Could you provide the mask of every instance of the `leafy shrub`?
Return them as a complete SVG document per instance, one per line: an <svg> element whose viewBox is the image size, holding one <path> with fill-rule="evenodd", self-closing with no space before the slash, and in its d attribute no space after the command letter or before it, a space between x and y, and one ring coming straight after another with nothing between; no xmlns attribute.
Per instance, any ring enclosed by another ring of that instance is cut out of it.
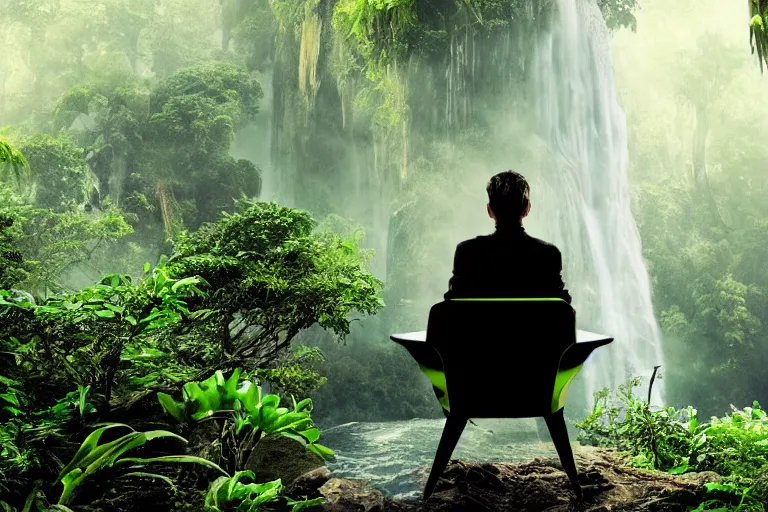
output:
<svg viewBox="0 0 768 512"><path fill-rule="evenodd" d="M691 429L697 425L694 410L680 411L670 408L652 411L646 402L633 395L633 389L639 385L640 378L631 378L626 385L620 385L617 393L618 403L611 403L612 396L607 389L596 393L592 412L581 422L576 424L581 430L578 438L582 443L600 446L615 446L620 450L628 452L633 458L633 463L641 467L664 470L674 470L687 462L692 449L692 436ZM693 412L694 418L685 418ZM686 419L691 419L693 423L686 423Z"/></svg>
<svg viewBox="0 0 768 512"><path fill-rule="evenodd" d="M302 375L302 369L312 367L322 358L318 350L298 347L292 354L287 349L298 332L316 324L344 337L354 314L373 314L381 307L380 284L366 269L368 254L359 250L355 238L345 238L328 231L317 231L309 214L268 203L240 202L238 212L178 238L174 256L162 259L154 269L146 264L142 278L114 274L105 276L93 286L41 296L14 289L0 289L0 453L0 479L8 489L9 505L23 508L25 497L38 492L50 502L49 490L36 487L36 482L55 482L56 461L70 458L83 430L103 421L151 425L149 433L160 420L162 408L149 406L148 399L160 391L163 405L186 423L213 419L221 426L221 455L212 456L235 475L263 435L277 435L293 438L321 457L331 457L333 452L318 443L319 433L310 416L312 401L306 400L281 407L291 393L313 389L323 382L318 372ZM281 394L264 395L252 381L239 383L240 368L247 368L252 376L272 381ZM82 474L97 481L96 472L80 467L68 478L79 485ZM223 372L235 371L219 396ZM184 382L182 403L169 398ZM201 488L188 491L202 500ZM195 438L207 438L203 427ZM292 507L301 507L303 502L289 501ZM194 442L195 451L208 449Z"/></svg>
<svg viewBox="0 0 768 512"><path fill-rule="evenodd" d="M740 409L732 407L732 412L722 418L712 417L709 422L699 422L697 410L691 407L679 410L670 407L652 411L647 402L635 397L631 391L639 384L639 379L633 378L625 386L620 386L615 398L606 389L596 393L592 412L577 426L581 429L579 440L585 444L615 447L630 456L633 465L679 474L691 471L713 471L725 477L722 482L706 484L705 489L708 497L697 510L727 510L719 507L736 506L737 510L749 511L764 510L762 503L768 500L768 489L755 483L764 478L768 467L768 416L756 401L751 407Z"/></svg>
<svg viewBox="0 0 768 512"><path fill-rule="evenodd" d="M185 439L171 432L162 430L143 432L135 431L127 425L119 424L108 424L92 432L83 442L71 460L60 472L56 482L64 486L58 502L59 505L67 504L71 499L76 489L82 485L87 478L99 471L115 466L122 466L126 469L117 477L154 477L171 482L168 478L161 475L153 474L140 471L144 466L154 463L195 463L214 468L226 474L223 470L211 462L201 458L187 455L172 455L148 458L132 457L122 457L128 452L141 447L149 441L164 437L176 439L186 443ZM110 442L99 445L99 440L106 431L113 428L129 428L130 432Z"/></svg>
<svg viewBox="0 0 768 512"><path fill-rule="evenodd" d="M206 496L205 506L212 512L219 512L233 509L239 512L255 512L259 510L261 505L280 501L283 487L280 479L264 483L254 483L255 475L250 471L240 471L231 477L220 477L212 483ZM297 512L303 509L324 503L324 498L318 498L298 501L285 497L286 504L290 506L292 512Z"/></svg>
<svg viewBox="0 0 768 512"><path fill-rule="evenodd" d="M219 368L232 368L247 362L248 367L265 367L286 348L300 331L316 324L343 337L349 333L351 313L374 314L384 305L380 295L382 284L366 270L369 255L360 250L354 240L345 239L330 232L313 233L316 224L308 213L283 207L276 204L242 200L238 204L237 214L223 216L218 222L205 225L195 233L182 233L177 240L175 253L169 261L169 271L177 277L199 275L217 292L199 306L215 312L210 317L209 330L217 335L219 355L213 365Z"/></svg>

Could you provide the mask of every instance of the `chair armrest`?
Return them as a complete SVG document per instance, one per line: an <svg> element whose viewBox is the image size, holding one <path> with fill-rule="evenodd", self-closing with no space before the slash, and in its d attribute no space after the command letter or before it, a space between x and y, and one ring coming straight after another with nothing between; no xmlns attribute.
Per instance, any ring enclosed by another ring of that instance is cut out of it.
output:
<svg viewBox="0 0 768 512"><path fill-rule="evenodd" d="M450 413L450 408L447 391L447 386L442 358L435 347L423 340L407 335L392 335L391 340L399 344L405 348L418 364L420 369L428 378L443 410L446 415Z"/></svg>
<svg viewBox="0 0 768 512"><path fill-rule="evenodd" d="M612 342L613 338L608 338L593 341L586 341L573 344L566 349L562 356L557 374L552 398L551 411L556 412L565 406L569 385L582 368L584 363L591 353L596 349Z"/></svg>
<svg viewBox="0 0 768 512"><path fill-rule="evenodd" d="M559 371L568 370L579 366L583 364L594 350L600 347L611 343L613 340L612 338L600 339L602 340L580 342L573 344L566 349L561 357L559 368Z"/></svg>
<svg viewBox="0 0 768 512"><path fill-rule="evenodd" d="M442 359L436 348L432 345L424 341L407 339L397 336L391 336L391 339L405 348L420 366L443 372L443 364Z"/></svg>

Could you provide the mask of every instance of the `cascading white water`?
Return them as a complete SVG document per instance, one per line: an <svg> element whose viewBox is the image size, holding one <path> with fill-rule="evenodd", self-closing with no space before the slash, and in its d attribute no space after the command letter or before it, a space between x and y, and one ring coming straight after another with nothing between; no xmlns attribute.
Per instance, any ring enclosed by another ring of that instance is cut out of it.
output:
<svg viewBox="0 0 768 512"><path fill-rule="evenodd" d="M617 99L610 56L610 35L595 0L551 0L558 6L545 30L535 42L534 60L529 60L533 36L550 5L542 0L529 0L506 33L488 38L471 24L454 26L444 62L413 60L400 66L400 80L407 91L427 90L409 105L413 112L409 132L416 143L409 144L409 180L418 174L418 160L427 160L421 174L430 178L415 189L414 197L396 197L400 204L390 204L395 187L388 186L392 176L377 176L375 168L394 173L396 165L377 165L387 146L378 147L343 123L338 132L317 130L334 126L332 109L319 102L313 111L320 121L303 132L290 108L290 94L275 104L273 160L264 180L264 199L276 199L298 208L331 203L335 213L358 220L368 230L367 244L377 251L374 273L387 279L388 291L395 291L390 304L413 303L413 318L425 319L429 306L442 298L447 286L455 243L493 229L485 213L484 184L493 173L512 167L522 171L532 183L533 210L525 225L532 235L555 243L563 252L564 278L572 294L580 328L614 335L614 344L598 351L578 381L587 383L585 399L602 387L614 389L632 375L647 377L663 360L659 330L652 307L649 278L643 261L639 235L630 208L626 119ZM337 149L329 159L325 154L321 174L309 149L330 145ZM417 206L409 209L387 230L392 211L406 201ZM662 381L654 385L654 404L662 402ZM420 328L419 322L406 327L400 323L390 326L394 330ZM526 97L520 90L525 79L532 92ZM466 136L476 130L483 134L480 141ZM296 186L307 178L319 186ZM333 69L327 68L324 80L329 85ZM540 141L530 141L530 133L537 133ZM527 122L532 109L534 122ZM286 85L279 81L274 91Z"/></svg>
<svg viewBox="0 0 768 512"><path fill-rule="evenodd" d="M542 171L542 182L534 197L534 204L539 214L532 229L539 236L556 244L563 252L564 278L573 295L579 326L611 334L616 339L612 345L599 350L585 370L589 394L606 386L614 389L631 376L642 376L646 387L654 366L663 363L660 334L652 306L649 277L642 257L640 237L630 207L626 118L617 98L609 47L610 35L595 0L557 0L558 10L547 33L541 39L534 61L531 80L539 132L549 150L546 160L548 169ZM663 388L659 382L654 384L653 404L662 402Z"/></svg>

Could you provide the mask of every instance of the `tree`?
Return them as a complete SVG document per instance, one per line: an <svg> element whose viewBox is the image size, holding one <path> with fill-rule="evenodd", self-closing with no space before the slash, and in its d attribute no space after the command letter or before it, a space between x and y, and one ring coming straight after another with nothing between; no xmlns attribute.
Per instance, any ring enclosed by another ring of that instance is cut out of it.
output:
<svg viewBox="0 0 768 512"><path fill-rule="evenodd" d="M113 204L137 214L149 230L153 224L161 224L162 238L169 239L185 225L192 228L215 218L222 211L232 211L233 199L244 195L251 197L259 195L261 183L260 170L252 163L243 159L237 160L228 155L235 132L253 120L258 111L263 92L259 83L240 67L226 63L206 63L179 70L149 89L136 80L122 83L108 79L71 88L58 103L53 118L53 125L56 130L71 128L79 144L85 148L90 165L99 180L102 199L108 196Z"/></svg>
<svg viewBox="0 0 768 512"><path fill-rule="evenodd" d="M67 288L61 280L65 271L83 263L87 263L98 249L129 235L133 231L117 210L109 209L95 219L78 210L55 211L26 204L10 189L0 184L0 251L3 255L0 264L6 266L3 288L23 288L44 295L50 290L59 291Z"/></svg>
<svg viewBox="0 0 768 512"><path fill-rule="evenodd" d="M42 208L48 208L58 212L66 211L72 204L81 205L88 200L91 190L90 170L87 165L83 150L67 138L55 138L48 135L40 134L26 137L20 140L19 146L26 155L34 176L34 191L35 203Z"/></svg>
<svg viewBox="0 0 768 512"><path fill-rule="evenodd" d="M681 54L679 63L680 67L680 92L685 101L693 107L695 115L695 125L693 133L692 158L692 175L694 186L700 198L710 209L714 224L722 228L726 228L711 189L707 168L706 148L711 125L710 119L716 108L723 92L732 80L736 71L741 65L735 48L713 33L708 33L697 39L697 46L692 51Z"/></svg>
<svg viewBox="0 0 768 512"><path fill-rule="evenodd" d="M365 270L369 255L359 250L354 240L346 240L330 232L314 233L315 223L308 213L283 207L276 204L239 201L236 214L223 216L218 222L204 225L197 232L180 234L177 240L175 253L168 264L171 276L178 278L194 275L201 276L215 293L197 307L212 310L207 331L216 341L216 368L227 368L245 364L252 367L265 367L283 351L300 331L316 324L343 336L349 333L350 313L373 314L383 306L380 294L382 284Z"/></svg>
<svg viewBox="0 0 768 512"><path fill-rule="evenodd" d="M609 29L614 30L624 27L631 29L633 31L637 31L637 20L634 13L639 7L637 0L598 0L598 5L602 12Z"/></svg>

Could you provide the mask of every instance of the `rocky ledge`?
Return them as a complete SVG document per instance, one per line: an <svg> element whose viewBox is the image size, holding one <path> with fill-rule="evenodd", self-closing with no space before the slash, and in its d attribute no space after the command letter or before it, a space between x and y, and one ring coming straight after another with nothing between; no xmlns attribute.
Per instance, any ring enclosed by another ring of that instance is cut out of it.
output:
<svg viewBox="0 0 768 512"><path fill-rule="evenodd" d="M327 502L323 509L336 512L433 511L565 512L570 511L588 512L627 511L667 512L685 510L689 506L702 500L702 483L720 480L715 473L691 473L677 477L630 467L613 451L588 447L575 447L574 452L584 492L584 499L580 502L576 500L566 476L557 460L549 459L535 459L530 462L515 464L494 463L473 464L455 460L448 466L433 495L426 503L416 499L394 499L385 496L362 481L332 477L323 466L299 477L291 486L288 494L294 496L324 496ZM428 467L419 474L424 483L427 478Z"/></svg>

